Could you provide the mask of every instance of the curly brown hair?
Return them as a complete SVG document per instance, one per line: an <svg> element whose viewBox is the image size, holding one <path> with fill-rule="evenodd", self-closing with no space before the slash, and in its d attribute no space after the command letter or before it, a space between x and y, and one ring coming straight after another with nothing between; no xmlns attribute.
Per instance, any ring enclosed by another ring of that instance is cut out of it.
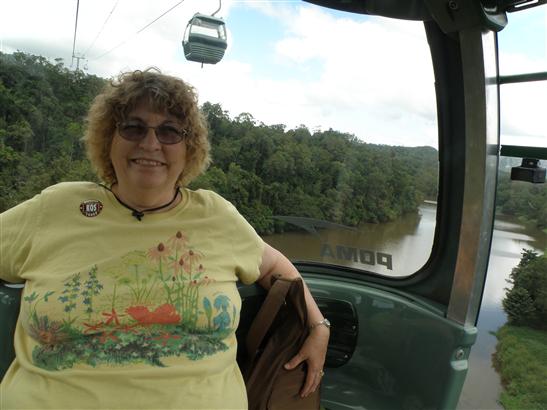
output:
<svg viewBox="0 0 547 410"><path fill-rule="evenodd" d="M193 87L176 77L163 74L156 68L149 68L143 71L126 72L113 79L94 100L88 112L86 120L86 130L83 138L89 158L99 177L107 183L112 184L116 182L116 175L110 157L110 153L113 136L116 131L116 124L123 120L139 103L145 103L153 110L159 112L166 112L178 118L187 133L184 141L187 147L185 167L178 179L178 183L184 186L206 170L210 163L210 149L207 126L205 120L198 107L197 95Z"/></svg>

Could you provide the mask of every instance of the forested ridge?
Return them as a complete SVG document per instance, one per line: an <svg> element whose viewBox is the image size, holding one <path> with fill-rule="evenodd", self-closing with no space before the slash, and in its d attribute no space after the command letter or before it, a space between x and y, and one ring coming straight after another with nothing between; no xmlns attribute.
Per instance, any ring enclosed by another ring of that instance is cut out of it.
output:
<svg viewBox="0 0 547 410"><path fill-rule="evenodd" d="M285 125L264 125L245 112L232 119L221 105L207 102L201 106L209 124L213 163L207 173L193 182L191 187L213 189L234 203L260 233L269 233L284 228L274 215L298 215L353 226L363 222L383 222L393 220L405 213L415 212L423 199L436 199L438 165L436 149L429 147L413 148L366 144L353 135L332 130L312 132L304 126L289 130ZM59 59L54 64L41 57L18 52L13 54L0 54L0 212L30 197L44 188L59 181L96 179L86 158L81 140L87 108L106 80L82 72L68 70Z"/></svg>
<svg viewBox="0 0 547 410"><path fill-rule="evenodd" d="M365 144L352 135L331 130L312 133L304 126L286 131L284 125L266 125L256 122L250 114L244 112L232 120L219 104L205 103L202 108L210 125L214 164L206 174L198 179L195 185L210 188L229 198L253 223L256 228L263 232L271 232L274 228L273 215L299 215L354 226L362 222L384 222L393 220L405 213L415 211L425 198L436 199L437 179L437 151L429 147L412 148Z"/></svg>

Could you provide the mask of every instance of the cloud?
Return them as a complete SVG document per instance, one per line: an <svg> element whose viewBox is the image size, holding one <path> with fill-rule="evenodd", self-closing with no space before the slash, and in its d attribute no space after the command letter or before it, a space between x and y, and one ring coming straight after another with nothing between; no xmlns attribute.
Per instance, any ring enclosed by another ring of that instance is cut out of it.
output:
<svg viewBox="0 0 547 410"><path fill-rule="evenodd" d="M259 91L262 98L254 107L253 112L258 118L294 125L304 123L313 128L318 125L352 133L369 142L409 145L437 145L436 109L433 76L429 51L421 23L380 18L340 17L314 6L280 6L272 7L272 3L256 2L251 6L271 17L276 17L284 27L283 36L276 43L274 51L280 66L288 66L295 73L294 77L283 80L253 79L253 89ZM502 141L512 135L520 135L519 140L533 142L537 145L547 145L544 117L540 111L547 105L546 82L527 85L502 86ZM519 48L519 53L504 53L502 42L501 65L507 72L545 71L547 51L531 58L528 49ZM299 80L297 74L303 75L313 73L313 79ZM284 116L274 119L276 112Z"/></svg>
<svg viewBox="0 0 547 410"><path fill-rule="evenodd" d="M285 124L291 128L303 124L312 129L334 129L353 134L368 142L401 145L437 145L436 107L433 75L428 47L422 23L337 13L301 2L223 0L219 15L229 23L229 17L242 11L252 12L257 21L266 21L271 41L256 44L256 48L241 50L241 43L230 42L224 61L214 66L186 62L181 43L187 22L195 12L212 13L219 7L217 0L186 0L155 23L138 34L136 33L179 1L135 2L131 0L92 1L80 0L76 53L86 53L81 63L91 73L107 78L123 71L157 66L167 73L179 76L195 86L202 102L220 103L233 117L245 111L266 124ZM17 49L51 58L62 57L68 66L71 62L76 5L74 0L47 2L36 0L3 1L0 17L0 45L5 53ZM522 92L502 87L503 131L515 135L545 135L540 108L545 106L545 88L538 83ZM521 65L540 67L542 63L516 52L502 55L502 62L507 67ZM251 38L256 34L244 26L227 26L232 38ZM115 5L114 11L102 30L103 23ZM245 61L235 59L236 55L245 55Z"/></svg>
<svg viewBox="0 0 547 410"><path fill-rule="evenodd" d="M273 50L280 67L288 68L293 74L287 78L278 80L255 78L251 90L261 96L261 100L256 102L252 111L257 118L270 120L274 123L284 123L292 127L303 123L312 128L331 128L351 133L369 142L408 145L436 145L436 119L433 76L427 43L422 23L380 19L335 17L326 10L310 5L278 7L274 10L260 2L260 9L278 18L283 30L282 36L276 43Z"/></svg>
<svg viewBox="0 0 547 410"><path fill-rule="evenodd" d="M545 116L545 107L547 107L547 82L543 81L538 81L525 84L505 84L501 86L500 94L501 98L500 108L503 121L501 125L501 130L502 134L511 135L518 135L536 138L543 138L543 142L542 146L547 146L547 122Z"/></svg>

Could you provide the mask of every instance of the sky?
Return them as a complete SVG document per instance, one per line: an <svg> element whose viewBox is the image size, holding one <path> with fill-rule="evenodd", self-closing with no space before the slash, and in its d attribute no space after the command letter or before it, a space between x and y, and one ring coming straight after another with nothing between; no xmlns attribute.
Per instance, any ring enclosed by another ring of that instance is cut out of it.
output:
<svg viewBox="0 0 547 410"><path fill-rule="evenodd" d="M124 71L156 66L164 73L179 76L196 88L201 102L219 103L234 119L239 113L248 112L258 121L268 125L285 124L288 129L304 125L312 131L332 129L353 134L362 140L371 143L412 146L437 146L437 128L433 76L429 52L422 23L358 15L330 10L299 1L225 0L216 16L225 19L228 35L228 48L222 61L214 66L185 61L181 43L187 23L194 13L214 14L220 3L215 0L170 0L141 1L129 0L79 0L76 39L74 43L77 0L0 0L0 51L10 53L18 50L50 58L62 58L67 67L77 68L77 60L72 59L72 52L81 57L78 68L104 78L110 78ZM547 5L509 15L509 25L499 34L501 74L547 71ZM544 112L547 102L547 81L524 85L504 85L501 92L502 143L547 146L547 123ZM149 24L170 9L153 24Z"/></svg>

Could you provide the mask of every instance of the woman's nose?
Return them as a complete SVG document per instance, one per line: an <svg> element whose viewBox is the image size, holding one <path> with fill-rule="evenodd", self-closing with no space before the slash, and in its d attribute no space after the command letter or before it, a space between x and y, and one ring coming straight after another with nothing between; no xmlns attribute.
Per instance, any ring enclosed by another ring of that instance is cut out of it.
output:
<svg viewBox="0 0 547 410"><path fill-rule="evenodd" d="M147 133L146 134L144 138L139 142L139 146L143 148L143 149L154 150L161 149L161 144L158 139L156 135L156 132L154 127L148 127Z"/></svg>

